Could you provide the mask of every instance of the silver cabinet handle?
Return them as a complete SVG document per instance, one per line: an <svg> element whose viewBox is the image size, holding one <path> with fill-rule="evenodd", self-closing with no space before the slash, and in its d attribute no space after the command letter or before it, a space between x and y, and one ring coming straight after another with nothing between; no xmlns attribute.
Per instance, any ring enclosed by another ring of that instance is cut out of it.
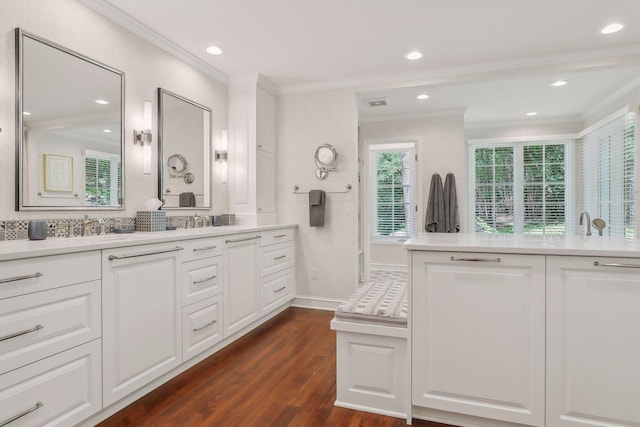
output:
<svg viewBox="0 0 640 427"><path fill-rule="evenodd" d="M205 329L213 325L218 321L214 320L210 322L197 328L195 328L194 327L193 332L197 332Z"/></svg>
<svg viewBox="0 0 640 427"><path fill-rule="evenodd" d="M43 274L39 272L36 273L31 275L29 275L19 276L10 278L2 279L0 279L0 284L12 282L17 281L25 280L33 278L38 278L43 276Z"/></svg>
<svg viewBox="0 0 640 427"><path fill-rule="evenodd" d="M286 286L284 286L276 290L274 290L274 293L278 293L286 289Z"/></svg>
<svg viewBox="0 0 640 427"><path fill-rule="evenodd" d="M193 284L200 284L211 280L216 279L217 276L216 275L212 275L212 276L199 280L195 281L193 281Z"/></svg>
<svg viewBox="0 0 640 427"><path fill-rule="evenodd" d="M183 248L181 247L176 246L175 248L163 250L149 252L133 254L119 256L115 255L111 255L107 258L111 261L114 260L131 258L147 256L172 252L183 250Z"/></svg>
<svg viewBox="0 0 640 427"><path fill-rule="evenodd" d="M286 234L280 234L282 235L276 235L272 237L274 238L279 238L286 237Z"/></svg>
<svg viewBox="0 0 640 427"><path fill-rule="evenodd" d="M210 250L217 248L217 246L207 246L209 247L195 248L194 247L193 252L203 251Z"/></svg>
<svg viewBox="0 0 640 427"><path fill-rule="evenodd" d="M275 257L273 258L274 262L276 260L278 260L286 258L286 255L282 255L282 256Z"/></svg>
<svg viewBox="0 0 640 427"><path fill-rule="evenodd" d="M0 342L3 341L11 339L17 337L34 332L44 328L42 325L38 324L35 327L25 330L7 335L3 337L0 337Z"/></svg>
<svg viewBox="0 0 640 427"><path fill-rule="evenodd" d="M0 427L3 427L23 417L40 408L45 405L41 402L37 402L34 406L12 417L1 422L0 423Z"/></svg>
<svg viewBox="0 0 640 427"><path fill-rule="evenodd" d="M596 260L593 264L594 266L607 267L629 268L640 268L640 265L632 264L628 264L608 263L600 263Z"/></svg>
<svg viewBox="0 0 640 427"><path fill-rule="evenodd" d="M229 239L225 240L225 243L232 243L246 241L257 239L261 238L263 236L257 235L255 236L245 238L237 239Z"/></svg>
<svg viewBox="0 0 640 427"><path fill-rule="evenodd" d="M501 258L456 258L452 256L451 258L450 256L450 261L454 261L473 262L493 262L497 263L501 262Z"/></svg>

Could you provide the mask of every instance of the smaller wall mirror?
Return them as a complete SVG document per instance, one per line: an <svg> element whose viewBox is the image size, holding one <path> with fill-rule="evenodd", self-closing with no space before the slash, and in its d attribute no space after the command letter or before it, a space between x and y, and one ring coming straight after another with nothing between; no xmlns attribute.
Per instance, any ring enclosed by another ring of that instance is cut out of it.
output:
<svg viewBox="0 0 640 427"><path fill-rule="evenodd" d="M212 111L208 108L169 91L159 88L158 93L159 141L158 145L159 153L159 197L162 201L165 209L177 208L181 209L190 208L200 209L211 207L211 139Z"/></svg>

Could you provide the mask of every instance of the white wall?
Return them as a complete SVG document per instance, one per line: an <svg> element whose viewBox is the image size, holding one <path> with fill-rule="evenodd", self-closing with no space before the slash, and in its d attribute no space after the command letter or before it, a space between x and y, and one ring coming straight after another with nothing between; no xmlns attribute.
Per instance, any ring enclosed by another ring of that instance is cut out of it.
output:
<svg viewBox="0 0 640 427"><path fill-rule="evenodd" d="M357 160L358 154L357 131L357 108L355 91L347 89L298 94L283 95L278 98L277 115L277 201L279 221L283 223L299 223L299 239L297 247L297 273L298 295L305 297L345 299L355 290L358 282L358 259L357 249L358 227L358 191ZM342 191L348 183L354 186L349 194L327 194L324 227L309 227L308 196L292 194L294 184L298 185L301 192L319 188L328 191ZM315 177L315 164L313 158L317 146L326 143L333 145L339 153L338 172L331 172L326 181L318 181ZM311 280L311 267L318 267L318 280Z"/></svg>
<svg viewBox="0 0 640 427"><path fill-rule="evenodd" d="M500 126L473 128L469 128L465 129L465 133L466 139L507 138L513 138L533 136L555 135L576 134L583 129L583 122L579 120L569 122L545 124L543 123L530 125L508 126Z"/></svg>
<svg viewBox="0 0 640 427"><path fill-rule="evenodd" d="M133 145L133 130L142 127L143 101L153 99L155 112L156 88L162 87L213 109L213 134L214 146L220 142L221 129L227 128L227 87L149 43L139 38L113 22L72 0L22 0L18 1L4 1L0 18L0 95L0 182L4 182L5 190L0 193L0 219L80 217L84 212L14 212L14 159L15 133L14 28L18 27L116 68L125 73L125 197L126 211L108 213L114 216L135 216L135 212L143 208L146 199L157 196L156 143L154 131L152 175L144 175L142 168L142 148ZM213 202L212 212L227 212L227 195L226 186L219 183L214 169ZM177 210L171 213L178 214L186 212ZM154 112L154 130L156 121Z"/></svg>

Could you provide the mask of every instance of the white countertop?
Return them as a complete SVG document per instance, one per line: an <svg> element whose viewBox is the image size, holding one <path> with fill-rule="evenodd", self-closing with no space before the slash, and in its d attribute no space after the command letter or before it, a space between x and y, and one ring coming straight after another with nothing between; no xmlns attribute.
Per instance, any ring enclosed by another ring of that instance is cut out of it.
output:
<svg viewBox="0 0 640 427"><path fill-rule="evenodd" d="M569 236L563 237L520 235L507 235L460 233L421 233L415 237L408 240L404 245L405 250L427 251L497 253L556 255L594 256L623 257L640 257L640 241L617 238L601 237L596 235L590 236Z"/></svg>
<svg viewBox="0 0 640 427"><path fill-rule="evenodd" d="M297 227L297 224L280 224L276 225L250 226L229 226L186 229L158 232L137 232L129 234L110 234L99 236L95 236L68 238L49 238L37 241L23 240L0 241L0 261L40 256L44 256L60 254L131 246L185 240L190 239L261 231L285 228Z"/></svg>

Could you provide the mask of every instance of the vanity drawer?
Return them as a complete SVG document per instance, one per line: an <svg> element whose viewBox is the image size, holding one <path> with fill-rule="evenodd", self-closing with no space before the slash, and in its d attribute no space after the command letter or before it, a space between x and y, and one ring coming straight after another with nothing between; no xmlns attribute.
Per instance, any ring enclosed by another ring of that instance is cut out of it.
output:
<svg viewBox="0 0 640 427"><path fill-rule="evenodd" d="M97 338L101 336L101 291L100 280L91 282L0 300L0 374Z"/></svg>
<svg viewBox="0 0 640 427"><path fill-rule="evenodd" d="M183 362L207 349L221 341L223 337L222 312L222 294L217 296L201 301L183 309Z"/></svg>
<svg viewBox="0 0 640 427"><path fill-rule="evenodd" d="M27 426L68 426L75 425L98 411L102 408L100 383L101 379L101 345L98 339L16 370L0 375L0 425L22 414L23 416L7 425L12 427Z"/></svg>
<svg viewBox="0 0 640 427"><path fill-rule="evenodd" d="M261 237L260 242L260 246L266 246L294 240L295 234L295 228L287 228L285 229L281 229L262 231L260 233Z"/></svg>
<svg viewBox="0 0 640 427"><path fill-rule="evenodd" d="M271 310L294 298L295 280L295 270L292 268L261 280L260 290L261 288L262 306L263 312L271 311Z"/></svg>
<svg viewBox="0 0 640 427"><path fill-rule="evenodd" d="M100 279L101 273L100 251L87 252L5 261L0 262L0 299L36 292L53 288Z"/></svg>
<svg viewBox="0 0 640 427"><path fill-rule="evenodd" d="M182 264L183 272L183 305L186 306L209 297L216 295L222 292L222 257L213 257L189 262Z"/></svg>
<svg viewBox="0 0 640 427"><path fill-rule="evenodd" d="M260 248L260 278L288 268L293 267L295 260L295 249L292 242L289 242L281 244Z"/></svg>
<svg viewBox="0 0 640 427"><path fill-rule="evenodd" d="M184 248L183 255L183 262L186 262L221 255L224 245L224 240L220 237L216 237L214 238L200 238L183 241L179 244Z"/></svg>

